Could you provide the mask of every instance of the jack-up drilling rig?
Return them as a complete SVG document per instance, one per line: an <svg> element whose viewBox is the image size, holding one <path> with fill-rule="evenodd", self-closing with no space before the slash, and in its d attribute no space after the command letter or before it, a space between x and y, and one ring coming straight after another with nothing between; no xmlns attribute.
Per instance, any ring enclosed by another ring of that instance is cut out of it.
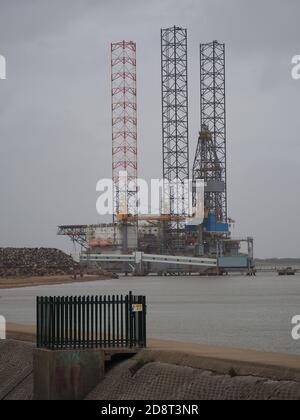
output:
<svg viewBox="0 0 300 420"><path fill-rule="evenodd" d="M167 183L164 189L161 215L141 215L138 210L137 161L137 109L136 68L136 43L124 41L111 44L111 95L112 117L112 176L114 183L114 200L113 222L108 224L71 226L60 226L58 234L67 235L85 249L84 254L127 254L135 251L150 254L162 254L166 261L172 260L179 272L186 270L175 262L185 258L196 257L201 258L206 257L217 261L217 271L213 269L211 272L246 271L249 275L254 273L253 246L253 238L232 238L230 227L232 219L228 218L227 207L226 107L225 100L225 45L215 41L200 45L200 129L191 176L189 162L188 77L187 30L177 26L161 30L161 71L163 178ZM185 205L188 192L184 187L179 190L170 187L175 180L183 183L192 178L194 186L200 179L204 184L204 205L203 218L194 216L193 211L187 211ZM248 246L247 253L241 254L240 247L243 240Z"/></svg>

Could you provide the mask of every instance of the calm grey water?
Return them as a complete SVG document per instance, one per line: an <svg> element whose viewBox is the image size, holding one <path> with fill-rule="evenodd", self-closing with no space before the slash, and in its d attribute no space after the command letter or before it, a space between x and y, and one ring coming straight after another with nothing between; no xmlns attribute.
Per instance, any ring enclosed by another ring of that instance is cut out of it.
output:
<svg viewBox="0 0 300 420"><path fill-rule="evenodd" d="M115 280L71 284L58 286L46 286L20 289L0 290L0 314L5 316L8 322L31 324L35 323L35 296L40 295L119 294L126 293L130 290L137 294L146 294L148 302L148 333L149 337L207 344L237 347L278 352L300 353L300 341L294 341L291 336L291 318L300 312L300 276L280 277L274 274L261 274L254 277L239 276L209 277L168 277L122 278Z"/></svg>

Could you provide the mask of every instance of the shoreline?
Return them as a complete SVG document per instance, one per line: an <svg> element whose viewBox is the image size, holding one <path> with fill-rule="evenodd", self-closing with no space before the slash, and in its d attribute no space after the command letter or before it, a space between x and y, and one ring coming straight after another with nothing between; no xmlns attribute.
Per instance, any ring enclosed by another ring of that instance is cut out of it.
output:
<svg viewBox="0 0 300 420"><path fill-rule="evenodd" d="M105 275L84 275L84 277L77 276L76 280L70 275L62 275L60 276L39 276L12 278L0 278L0 290L5 289L25 288L30 287L39 286L56 285L76 283L92 282L94 281L109 280L113 278Z"/></svg>

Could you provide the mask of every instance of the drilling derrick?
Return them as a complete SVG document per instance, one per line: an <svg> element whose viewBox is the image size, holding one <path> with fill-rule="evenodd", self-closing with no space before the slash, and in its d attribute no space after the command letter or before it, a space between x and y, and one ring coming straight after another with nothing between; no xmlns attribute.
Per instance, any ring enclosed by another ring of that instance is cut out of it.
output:
<svg viewBox="0 0 300 420"><path fill-rule="evenodd" d="M225 100L225 45L214 41L213 42L200 45L200 105L201 131L194 163L193 174L193 178L197 179L200 175L204 177L208 184L205 190L205 197L207 200L205 206L207 210L214 213L218 222L227 223L227 187L226 164L226 123Z"/></svg>
<svg viewBox="0 0 300 420"><path fill-rule="evenodd" d="M207 126L203 125L199 136L193 169L193 174L194 180L200 179L204 181L206 185L204 195L204 205L205 215L212 211L216 216L217 220L222 220L223 215L222 210L222 199L221 192L223 191L222 174L222 168L219 162L215 147L213 141L212 133L208 130Z"/></svg>
<svg viewBox="0 0 300 420"><path fill-rule="evenodd" d="M112 108L112 176L114 184L114 216L120 214L137 214L137 118L136 65L136 43L123 41L111 44L111 86Z"/></svg>

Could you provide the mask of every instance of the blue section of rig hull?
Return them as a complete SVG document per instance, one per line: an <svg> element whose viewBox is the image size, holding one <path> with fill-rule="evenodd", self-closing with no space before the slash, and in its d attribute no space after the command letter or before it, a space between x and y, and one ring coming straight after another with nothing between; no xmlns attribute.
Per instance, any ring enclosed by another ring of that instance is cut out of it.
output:
<svg viewBox="0 0 300 420"><path fill-rule="evenodd" d="M205 221L204 226L208 232L223 232L225 233L229 231L229 225L226 223L218 223L214 214L209 214L208 217L209 218Z"/></svg>

